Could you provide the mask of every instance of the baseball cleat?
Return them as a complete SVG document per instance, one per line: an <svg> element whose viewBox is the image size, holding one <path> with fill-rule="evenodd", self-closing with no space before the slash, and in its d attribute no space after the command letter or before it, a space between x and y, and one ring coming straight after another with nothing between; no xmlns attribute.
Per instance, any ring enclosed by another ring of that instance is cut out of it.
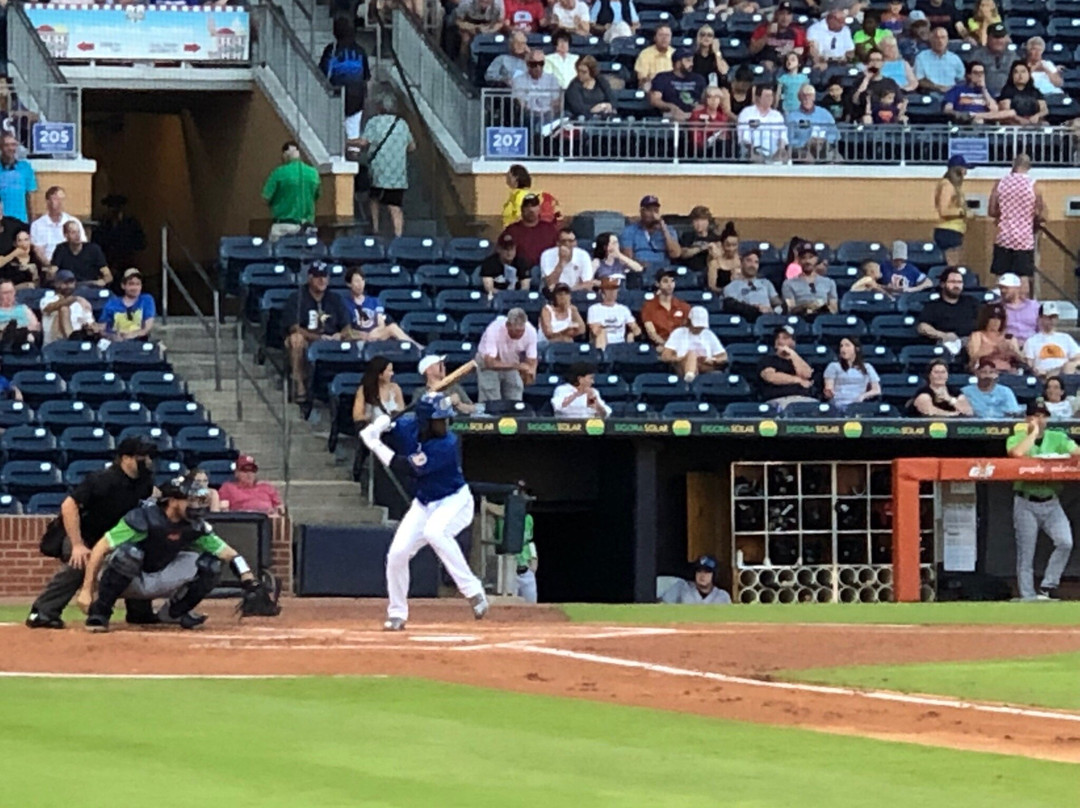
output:
<svg viewBox="0 0 1080 808"><path fill-rule="evenodd" d="M406 627L406 621L400 618L389 618L384 623L383 627L385 631L404 631Z"/></svg>
<svg viewBox="0 0 1080 808"><path fill-rule="evenodd" d="M37 612L31 612L26 619L25 624L28 628L35 629L41 628L54 629L62 629L66 626L61 618L52 618L42 615Z"/></svg>
<svg viewBox="0 0 1080 808"><path fill-rule="evenodd" d="M172 616L170 609L170 604L166 602L158 611L156 616L158 621L162 623L178 625L183 629L190 630L201 627L207 620L207 616L193 611L186 612L177 617Z"/></svg>
<svg viewBox="0 0 1080 808"><path fill-rule="evenodd" d="M109 618L97 615L91 615L86 620L85 626L87 631L94 633L104 633L109 631Z"/></svg>
<svg viewBox="0 0 1080 808"><path fill-rule="evenodd" d="M1037 597L1041 600L1061 600L1061 597L1058 593L1057 588L1051 587L1039 589Z"/></svg>
<svg viewBox="0 0 1080 808"><path fill-rule="evenodd" d="M468 599L472 608L475 620L480 620L486 615L489 610L489 604L485 595L482 593Z"/></svg>

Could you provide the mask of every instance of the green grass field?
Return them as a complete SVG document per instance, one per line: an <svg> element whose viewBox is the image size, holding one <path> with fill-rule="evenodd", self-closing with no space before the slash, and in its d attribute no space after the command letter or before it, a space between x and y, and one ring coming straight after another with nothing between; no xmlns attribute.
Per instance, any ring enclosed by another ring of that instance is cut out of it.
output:
<svg viewBox="0 0 1080 808"><path fill-rule="evenodd" d="M53 808L58 805L188 808L193 805L263 808L382 806L432 808L640 806L682 808L689 806L865 806L869 798L886 805L935 804L962 806L1013 805L1058 807L1076 802L1077 766L752 725L665 712L403 679L303 678L259 681L0 680L0 758L5 764L2 804L22 808Z"/></svg>

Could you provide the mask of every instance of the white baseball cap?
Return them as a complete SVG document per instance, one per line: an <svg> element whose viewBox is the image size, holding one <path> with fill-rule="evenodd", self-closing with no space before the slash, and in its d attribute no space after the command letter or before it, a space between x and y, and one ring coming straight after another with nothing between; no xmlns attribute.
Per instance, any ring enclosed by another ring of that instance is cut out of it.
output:
<svg viewBox="0 0 1080 808"><path fill-rule="evenodd" d="M999 278L998 285L1002 287L1011 288L1019 288L1021 285L1021 281L1018 275L1011 273L1004 273Z"/></svg>
<svg viewBox="0 0 1080 808"><path fill-rule="evenodd" d="M897 240L893 242L892 253L892 258L896 260L902 260L907 261L909 256L908 246L906 242L902 240Z"/></svg>
<svg viewBox="0 0 1080 808"><path fill-rule="evenodd" d="M1040 316L1049 317L1055 317L1060 316L1060 312L1057 302L1049 301L1041 304L1039 312Z"/></svg>
<svg viewBox="0 0 1080 808"><path fill-rule="evenodd" d="M707 309L701 306L695 306L691 308L689 318L690 324L694 327L706 328L709 324L709 317Z"/></svg>
<svg viewBox="0 0 1080 808"><path fill-rule="evenodd" d="M421 375L425 373L426 370L439 363L445 361L446 357L445 355L427 355L422 358L418 364L418 371Z"/></svg>

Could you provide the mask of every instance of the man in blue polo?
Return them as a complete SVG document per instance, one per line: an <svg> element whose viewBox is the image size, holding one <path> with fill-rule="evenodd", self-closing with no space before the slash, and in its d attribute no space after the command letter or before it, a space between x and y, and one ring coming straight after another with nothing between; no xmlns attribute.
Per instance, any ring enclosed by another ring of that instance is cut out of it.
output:
<svg viewBox="0 0 1080 808"><path fill-rule="evenodd" d="M919 82L919 89L925 92L946 92L963 79L965 71L963 63L957 55L948 50L949 33L944 27L937 27L931 32L930 49L922 51L916 56L914 64L915 75Z"/></svg>
<svg viewBox="0 0 1080 808"><path fill-rule="evenodd" d="M31 219L31 194L38 189L35 172L28 161L16 159L19 142L11 133L5 133L0 139L0 198L5 216L17 219L27 226Z"/></svg>
<svg viewBox="0 0 1080 808"><path fill-rule="evenodd" d="M640 200L640 220L626 226L619 238L620 246L623 253L639 262L653 266L662 266L677 259L681 254L681 248L674 230L665 224L660 214L660 202L655 195L647 195Z"/></svg>

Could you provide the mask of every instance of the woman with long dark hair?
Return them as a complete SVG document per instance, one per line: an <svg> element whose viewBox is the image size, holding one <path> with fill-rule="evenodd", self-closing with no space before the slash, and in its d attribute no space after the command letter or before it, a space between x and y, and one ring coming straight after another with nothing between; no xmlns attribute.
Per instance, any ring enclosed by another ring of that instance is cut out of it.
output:
<svg viewBox="0 0 1080 808"><path fill-rule="evenodd" d="M594 279L601 280L613 276L629 277L629 273L641 273L644 269L642 264L622 253L620 249L619 240L616 234L608 232L597 235L593 256Z"/></svg>
<svg viewBox="0 0 1080 808"><path fill-rule="evenodd" d="M934 202L939 220L933 232L934 243L943 250L946 262L949 267L956 267L960 265L968 211L963 185L969 166L963 155L954 155L949 158L946 172L938 182L935 189Z"/></svg>
<svg viewBox="0 0 1080 808"><path fill-rule="evenodd" d="M876 371L870 363L865 362L861 345L857 339L852 337L845 337L840 340L837 352L838 360L830 363L824 371L824 398L832 403L835 408L842 411L855 403L879 397L881 393L880 380Z"/></svg>
<svg viewBox="0 0 1080 808"><path fill-rule="evenodd" d="M917 417L973 417L973 412L970 402L957 388L948 386L949 368L945 361L939 359L932 361L928 367L925 384L917 390L914 396L908 403L908 414Z"/></svg>
<svg viewBox="0 0 1080 808"><path fill-rule="evenodd" d="M1041 124L1048 114L1048 106L1042 93L1035 87L1030 69L1026 61L1018 60L1012 64L1008 81L1003 88L999 97L1000 110L1013 113L1011 117L1003 118L1001 123L1030 126Z"/></svg>
<svg viewBox="0 0 1080 808"><path fill-rule="evenodd" d="M391 415L404 409L404 398L400 386L392 381L394 372L393 364L383 356L376 356L369 362L355 396L353 408L353 421L358 425L369 423L379 414Z"/></svg>
<svg viewBox="0 0 1080 808"><path fill-rule="evenodd" d="M978 367L980 360L987 358L991 359L999 371L1012 372L1023 364L1023 357L1018 342L1013 335L1005 332L1006 314L1004 307L1000 304L989 304L981 307L977 316L975 329L970 336L967 348L970 369L973 373Z"/></svg>

